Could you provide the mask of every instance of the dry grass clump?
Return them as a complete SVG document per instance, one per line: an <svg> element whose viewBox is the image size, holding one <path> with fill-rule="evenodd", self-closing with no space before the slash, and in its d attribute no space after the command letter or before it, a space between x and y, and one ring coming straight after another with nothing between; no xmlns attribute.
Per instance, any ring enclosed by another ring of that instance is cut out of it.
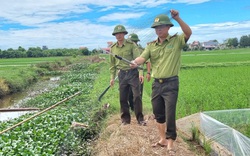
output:
<svg viewBox="0 0 250 156"><path fill-rule="evenodd" d="M10 92L9 87L5 80L4 79L0 79L0 97L6 95Z"/></svg>
<svg viewBox="0 0 250 156"><path fill-rule="evenodd" d="M119 115L115 115L111 117L108 121L106 129L100 134L100 138L95 142L93 146L94 150L94 154L92 155L99 156L160 156L167 155L167 147L160 147L152 148L151 145L159 140L158 131L156 127L155 122L151 115L145 116L147 122L147 126L140 126L138 125L134 116L132 116L132 120L130 125L121 125L120 117ZM185 156L189 155L191 156L196 155L190 150L188 145L180 138L178 138L175 143L176 149L176 155L181 155Z"/></svg>

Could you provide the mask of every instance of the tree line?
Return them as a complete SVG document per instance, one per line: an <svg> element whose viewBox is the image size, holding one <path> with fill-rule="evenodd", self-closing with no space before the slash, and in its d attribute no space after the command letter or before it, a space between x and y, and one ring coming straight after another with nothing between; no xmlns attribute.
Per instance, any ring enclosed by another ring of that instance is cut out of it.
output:
<svg viewBox="0 0 250 156"><path fill-rule="evenodd" d="M93 49L92 51L88 50L88 48L79 49L73 48L69 49L65 48L51 49L43 49L40 47L31 47L26 50L26 49L20 46L16 49L10 48L6 50L1 50L0 48L0 58L18 58L37 57L44 57L63 56L68 56L87 55L91 55L95 54L99 52L99 50Z"/></svg>
<svg viewBox="0 0 250 156"><path fill-rule="evenodd" d="M224 42L220 44L217 40L211 40L207 42L203 42L207 44L212 44L209 46L211 46L215 47L208 50L210 50L223 49L240 48L245 48L250 47L250 35L245 35L241 36L240 40L237 39L239 38L229 38L225 40L224 41ZM187 44L183 47L183 51L197 51L207 50L205 45L204 45L198 41L193 41L195 42Z"/></svg>
<svg viewBox="0 0 250 156"><path fill-rule="evenodd" d="M242 35L239 41L238 38L234 37L236 38L229 38L227 41L227 46L230 47L240 47L244 48L246 47L250 47L250 35L244 35L243 37Z"/></svg>
<svg viewBox="0 0 250 156"><path fill-rule="evenodd" d="M44 48L46 49L44 49L40 47L31 47L26 50L26 49L20 46L16 49L10 48L6 50L1 50L0 48L0 58L17 58L36 57L44 57L63 56L68 56L87 55L91 55L95 54L102 53L102 51L101 49L97 50L98 49L93 49L92 51L88 50L88 48L84 47L86 48L73 49L75 48L69 49L65 48L51 49ZM238 41L238 38L230 38L224 41L226 42L223 43L226 47L231 48L235 48L239 47L241 48L250 47L250 35L244 35ZM183 49L184 51L188 51L188 44L186 44L186 45Z"/></svg>

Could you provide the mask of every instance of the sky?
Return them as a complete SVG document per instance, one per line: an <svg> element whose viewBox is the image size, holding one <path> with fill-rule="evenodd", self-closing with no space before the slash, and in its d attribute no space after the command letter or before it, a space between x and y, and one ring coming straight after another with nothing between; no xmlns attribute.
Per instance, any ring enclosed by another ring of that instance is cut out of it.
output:
<svg viewBox="0 0 250 156"><path fill-rule="evenodd" d="M50 49L61 48L72 48L87 47L89 50L107 47L107 41L115 42L116 40L112 33L115 26L120 24L124 25L129 34L134 32L138 35L140 40L139 44L145 46L147 42L154 41L157 37L155 34L154 29L150 28L153 23L155 17L160 14L165 14L170 16L170 10L173 9L179 11L180 16L191 28L193 33L188 42L189 43L196 41L205 42L211 40L217 40L220 44L229 38L239 38L244 35L250 35L250 0L0 0L0 49L3 50L10 48L16 49L20 46L26 49L30 47L39 47L46 46ZM180 26L173 18L171 21L174 25L169 32L170 35L178 34L182 33ZM129 37L126 34L125 38Z"/></svg>

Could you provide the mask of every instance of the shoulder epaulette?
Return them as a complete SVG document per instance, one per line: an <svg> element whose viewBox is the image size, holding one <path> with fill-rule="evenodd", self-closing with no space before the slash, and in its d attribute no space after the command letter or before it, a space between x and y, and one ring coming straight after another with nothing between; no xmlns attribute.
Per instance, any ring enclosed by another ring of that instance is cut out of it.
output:
<svg viewBox="0 0 250 156"><path fill-rule="evenodd" d="M113 43L110 47L111 48L117 44L117 42Z"/></svg>
<svg viewBox="0 0 250 156"><path fill-rule="evenodd" d="M134 44L136 44L134 42L128 39L125 40L129 43Z"/></svg>
<svg viewBox="0 0 250 156"><path fill-rule="evenodd" d="M154 40L150 42L147 43L147 45L154 43L156 43L157 39L155 40Z"/></svg>
<svg viewBox="0 0 250 156"><path fill-rule="evenodd" d="M170 39L176 37L177 35L177 33L175 34L174 35L170 37Z"/></svg>

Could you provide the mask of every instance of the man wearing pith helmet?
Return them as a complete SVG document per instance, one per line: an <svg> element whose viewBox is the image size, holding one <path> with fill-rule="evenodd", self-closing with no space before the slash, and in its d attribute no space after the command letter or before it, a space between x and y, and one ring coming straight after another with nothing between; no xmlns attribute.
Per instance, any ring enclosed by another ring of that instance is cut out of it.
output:
<svg viewBox="0 0 250 156"><path fill-rule="evenodd" d="M120 103L121 119L122 125L126 125L131 123L131 117L129 109L128 98L129 88L131 87L133 94L134 110L137 121L139 125L141 125L145 126L146 124L142 111L142 100L140 94L140 83L144 81L143 80L142 70L139 72L137 68L131 69L128 63L125 62L116 58L112 55L110 55L110 72L111 76L110 85L113 86L114 84L114 79L117 72L118 71L119 71L118 75L119 81L119 93ZM130 61L133 60L140 55L140 53L136 45L136 44L131 41L125 39L125 35L128 33L123 25L116 25L112 34L116 37L117 42L116 42L112 45L111 46L111 53L112 53Z"/></svg>
<svg viewBox="0 0 250 156"><path fill-rule="evenodd" d="M179 80L178 76L181 64L181 53L182 49L190 37L192 33L192 31L188 25L181 19L177 10L170 10L171 15L174 20L179 24L182 30L181 34L169 35L169 29L174 26L168 16L163 14L156 16L151 27L155 29L155 33L157 34L158 38L148 44L142 54L132 62L131 67L132 69L143 63L149 59L151 63L152 72L151 76L155 79L152 85L152 99L151 99L153 111L155 118L160 137L159 141L153 144L152 147L161 146L161 147L166 146L169 155L175 155L174 142L177 136L176 129L176 107L178 95L179 85Z"/></svg>
<svg viewBox="0 0 250 156"><path fill-rule="evenodd" d="M133 33L129 35L128 39L132 41L137 45L140 52L141 53L143 52L144 48L140 47L142 46L137 43L140 41L140 40L137 34ZM130 87L128 101L131 109L132 111L134 110L133 95L131 88ZM146 77L147 81L150 81L150 69L151 71L150 66L150 62L147 61L146 64L146 68L147 72ZM140 91L141 97L142 99L143 91L143 83L141 83L140 87Z"/></svg>

